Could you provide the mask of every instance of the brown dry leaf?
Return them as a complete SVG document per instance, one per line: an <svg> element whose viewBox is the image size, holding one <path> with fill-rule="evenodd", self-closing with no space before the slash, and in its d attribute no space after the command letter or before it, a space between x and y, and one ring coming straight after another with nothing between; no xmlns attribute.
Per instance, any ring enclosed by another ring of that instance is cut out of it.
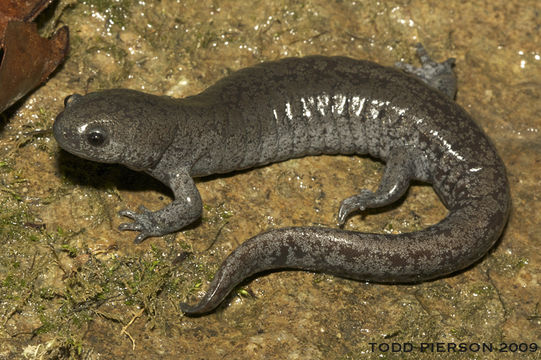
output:
<svg viewBox="0 0 541 360"><path fill-rule="evenodd" d="M38 33L36 24L30 22L53 1L51 0L1 0L0 6L0 113L14 103L32 89L44 81L61 62L67 53L68 49L68 27L62 27L49 39L41 38Z"/></svg>
<svg viewBox="0 0 541 360"><path fill-rule="evenodd" d="M51 0L2 0L0 3L0 35L8 19L19 20L26 22L31 21L53 1Z"/></svg>

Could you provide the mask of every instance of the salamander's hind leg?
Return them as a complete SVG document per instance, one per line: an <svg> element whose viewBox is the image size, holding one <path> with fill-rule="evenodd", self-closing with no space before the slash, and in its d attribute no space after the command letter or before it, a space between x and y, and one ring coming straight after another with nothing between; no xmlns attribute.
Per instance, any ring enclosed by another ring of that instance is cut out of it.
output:
<svg viewBox="0 0 541 360"><path fill-rule="evenodd" d="M365 209L382 207L391 204L400 198L408 190L411 180L416 177L416 171L415 158L413 154L403 149L395 149L390 155L386 163L385 169L378 189L374 192L364 188L358 195L351 196L342 201L338 215L338 224L342 226L351 213L358 211L364 211Z"/></svg>
<svg viewBox="0 0 541 360"><path fill-rule="evenodd" d="M457 87L456 77L453 71L453 67L455 62L455 58L450 58L440 63L438 63L432 60L421 43L416 44L417 54L420 60L422 66L418 68L406 63L401 62L397 62L395 66L420 78L423 82L440 91L453 100L455 96Z"/></svg>

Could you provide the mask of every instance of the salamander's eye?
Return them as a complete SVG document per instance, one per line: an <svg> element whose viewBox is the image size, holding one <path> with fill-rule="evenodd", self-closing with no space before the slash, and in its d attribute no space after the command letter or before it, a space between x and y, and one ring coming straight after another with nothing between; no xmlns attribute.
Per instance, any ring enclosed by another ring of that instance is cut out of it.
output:
<svg viewBox="0 0 541 360"><path fill-rule="evenodd" d="M106 134L100 129L93 129L86 134L86 138L89 144L96 147L100 146L104 144L106 139Z"/></svg>

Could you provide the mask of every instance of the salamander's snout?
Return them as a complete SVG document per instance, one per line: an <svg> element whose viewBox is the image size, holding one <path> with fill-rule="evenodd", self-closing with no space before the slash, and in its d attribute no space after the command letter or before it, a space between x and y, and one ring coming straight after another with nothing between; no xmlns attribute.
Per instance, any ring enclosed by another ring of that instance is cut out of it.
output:
<svg viewBox="0 0 541 360"><path fill-rule="evenodd" d="M67 109L80 100L83 96L79 94L73 94L65 97L64 102L65 109L57 115L53 125L53 134L56 140L63 149L68 150L74 145L70 144L70 140L72 140L76 137L72 130L71 132L66 117L66 113Z"/></svg>
<svg viewBox="0 0 541 360"><path fill-rule="evenodd" d="M75 93L66 97L64 100L64 105L67 109L67 107L81 99L83 96L79 94Z"/></svg>
<svg viewBox="0 0 541 360"><path fill-rule="evenodd" d="M71 134L66 127L64 117L65 111L58 114L54 122L53 127L53 135L60 147L66 150L69 149L69 139L73 139L73 134Z"/></svg>

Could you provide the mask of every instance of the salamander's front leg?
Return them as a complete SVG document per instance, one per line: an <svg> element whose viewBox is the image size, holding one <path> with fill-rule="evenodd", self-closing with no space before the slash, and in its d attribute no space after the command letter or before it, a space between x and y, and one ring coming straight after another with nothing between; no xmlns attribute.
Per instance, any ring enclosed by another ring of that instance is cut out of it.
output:
<svg viewBox="0 0 541 360"><path fill-rule="evenodd" d="M200 195L195 185L193 180L186 171L170 176L169 185L173 192L175 197L174 201L165 207L157 211L153 212L147 209L143 206L139 206L139 212L127 210L120 211L119 214L130 218L135 221L128 223L122 223L119 227L120 230L128 230L139 231L140 233L134 240L135 243L140 243L149 236L162 236L181 229L198 219L201 215L202 209L202 203Z"/></svg>
<svg viewBox="0 0 541 360"><path fill-rule="evenodd" d="M400 198L408 189L411 181L415 175L415 162L412 154L405 149L400 148L393 151L388 158L381 182L376 192L366 189L362 189L360 193L343 200L341 204L338 216L338 223L341 227L352 212L359 211L364 211L365 209L382 207L391 204Z"/></svg>

